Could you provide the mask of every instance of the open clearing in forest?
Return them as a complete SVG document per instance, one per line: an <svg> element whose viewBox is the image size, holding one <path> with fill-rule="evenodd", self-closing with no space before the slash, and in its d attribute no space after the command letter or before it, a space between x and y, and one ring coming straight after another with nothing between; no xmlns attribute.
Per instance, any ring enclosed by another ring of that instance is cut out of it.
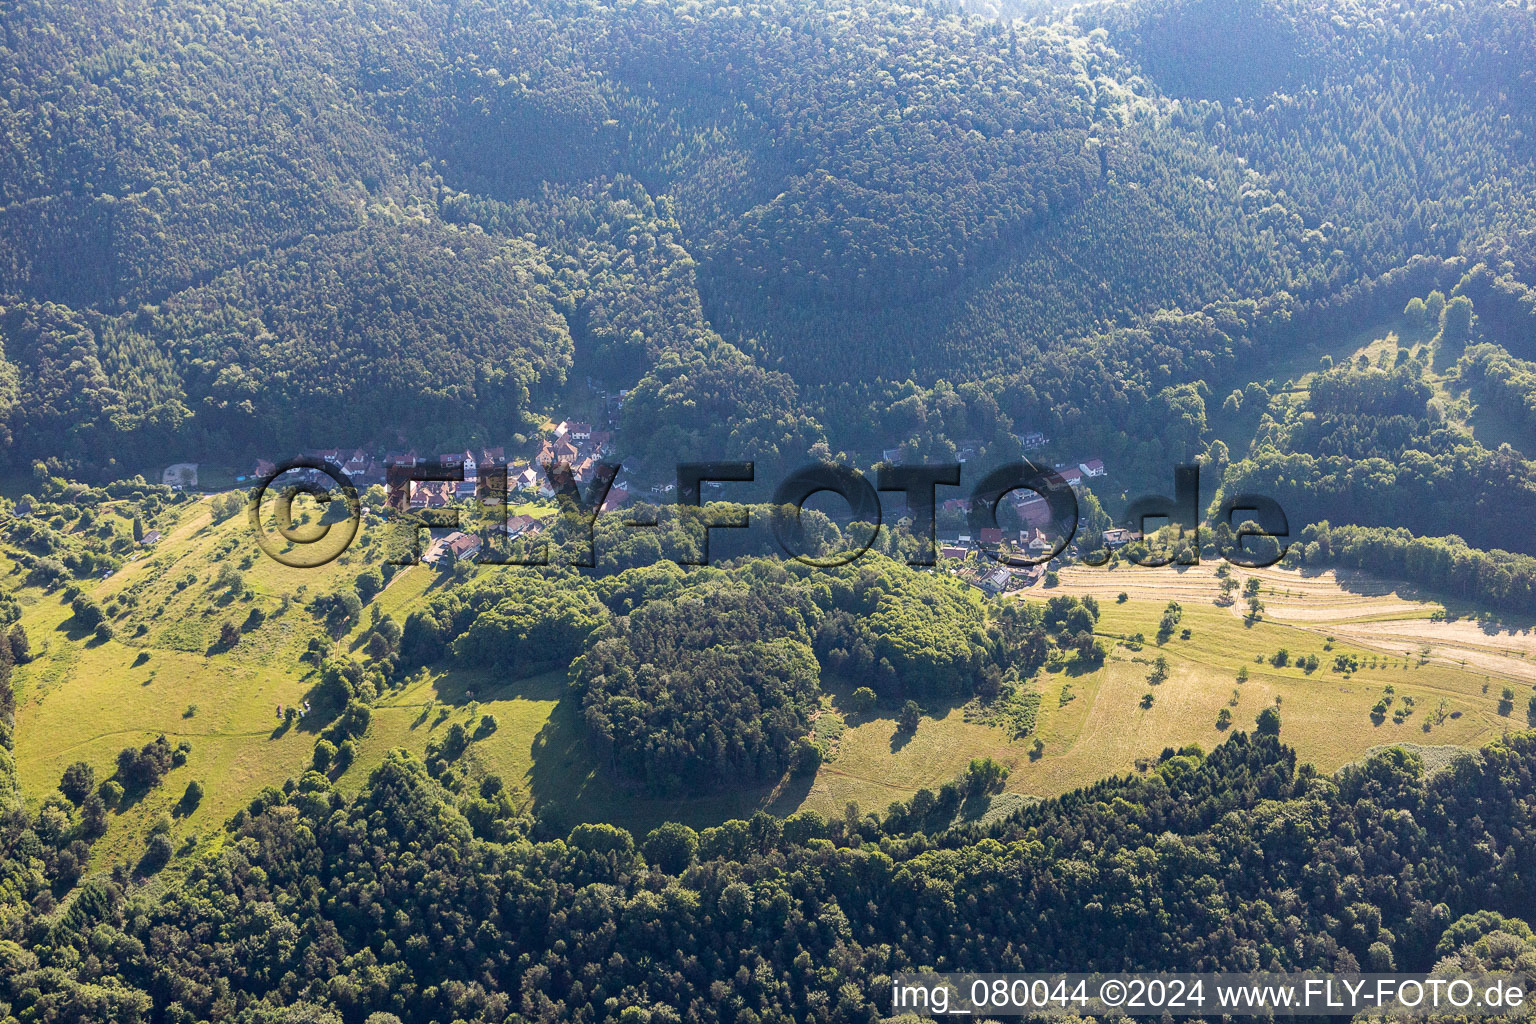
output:
<svg viewBox="0 0 1536 1024"><path fill-rule="evenodd" d="M818 726L836 733L836 756L814 774L690 799L652 799L616 782L595 758L562 671L521 679L493 672L428 671L381 696L351 768L336 778L343 791L355 792L391 748L422 754L457 721L473 732L482 715L494 715L498 728L470 745L463 764L472 777L495 772L518 797L558 821L611 820L641 831L670 818L703 826L765 808L782 815L804 807L839 815L850 800L871 811L954 778L973 757L991 756L1013 768L1007 790L1021 796L1049 796L1136 767L1168 746L1221 743L1217 714L1227 707L1235 728L1249 728L1260 710L1280 699L1284 739L1326 771L1385 743L1475 746L1526 724L1525 707L1536 681L1536 639L1528 625L1431 620L1443 607L1420 592L1357 573L1234 570L1240 583L1258 577L1266 617L1245 623L1241 606L1220 608L1214 565L1181 570L1068 568L1056 589L1034 589L1024 599L1093 594L1101 603L1100 637L1111 652L1102 667L1088 673L1044 670L1034 682L1042 696L1036 732L1024 738L969 718L961 705L931 706L914 736L897 733L894 706L846 721L840 713L853 681L827 679L827 716ZM172 822L172 842L207 847L222 842L222 823L262 789L300 775L309 765L321 717L281 726L274 710L310 700L319 678L302 653L323 630L303 605L379 561L375 528L341 559L318 570L288 569L253 552L243 515L214 524L208 500L195 500L165 513L162 540L112 576L85 586L108 611L116 636L102 641L79 632L61 593L22 588L23 620L38 658L17 670L16 764L24 794L35 804L54 792L65 765L83 759L106 779L121 748L142 745L160 734L192 745L187 763L111 819L108 836L94 848L96 867L128 855L196 778L206 790L200 807ZM445 585L441 574L418 566L398 574L372 603L399 621ZM1158 620L1168 600L1180 601L1190 637L1154 642ZM1414 705L1405 720L1370 715L1391 685L1394 712ZM241 626L240 640L226 650L217 640L226 621ZM236 592L219 580L223 565L235 567L244 585ZM1359 667L1347 674L1331 670L1336 654L1356 657ZM1147 682L1159 654L1169 663L1165 682ZM1517 694L1513 710L1499 713L1503 687ZM1321 663L1309 673L1294 662L1310 653ZM1281 647L1290 655L1285 667L1268 661ZM1123 639L1138 632L1148 639L1137 650Z"/></svg>
<svg viewBox="0 0 1536 1024"><path fill-rule="evenodd" d="M1044 600L1057 593L1097 597L1102 613L1098 633L1111 652L1103 668L1082 675L1045 671L1036 680L1042 696L1036 733L1016 741L998 728L969 724L959 708L941 709L904 746L893 742L895 723L888 715L851 728L840 739L838 760L820 770L805 805L833 814L851 799L870 810L955 776L973 756L989 755L1012 766L1008 791L1040 797L1055 795L1112 774L1136 771L1138 761L1155 757L1166 747L1196 743L1209 750L1228 734L1215 723L1225 707L1235 728L1251 728L1259 711L1279 701L1283 739L1325 772L1361 757L1372 747L1402 743L1475 747L1527 725L1525 710L1536 679L1536 639L1527 623L1484 624L1468 619L1434 621L1445 607L1414 588L1353 571L1232 570L1240 586L1256 576L1266 610L1261 621L1245 621L1246 605L1217 606L1221 583L1213 564L1177 569L1071 567L1061 571L1059 587L1032 589L1022 600ZM1170 600L1183 606L1179 630L1163 644L1156 643L1157 623ZM1168 679L1157 685L1148 682L1159 654L1168 659ZM1359 668L1346 672L1333 671L1339 655L1356 658ZM1393 702L1378 722L1371 709L1387 695ZM1506 685L1516 695L1513 708L1500 708ZM1310 672L1295 663L1310 654L1320 663ZM1123 639L1139 633L1146 638L1137 651ZM1393 713L1405 707L1411 697L1411 713L1398 722ZM1282 647L1289 655L1285 666L1272 664ZM1031 751L1036 737L1044 744L1038 758Z"/></svg>

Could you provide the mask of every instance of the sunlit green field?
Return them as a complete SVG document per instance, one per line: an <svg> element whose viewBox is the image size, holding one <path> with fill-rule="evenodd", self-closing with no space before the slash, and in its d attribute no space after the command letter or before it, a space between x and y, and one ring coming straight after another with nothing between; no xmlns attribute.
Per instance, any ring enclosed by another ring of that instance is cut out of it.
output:
<svg viewBox="0 0 1536 1024"><path fill-rule="evenodd" d="M1041 698L1036 731L1017 739L961 704L931 705L915 735L898 734L890 706L860 718L845 715L849 682L830 678L817 733L832 755L815 774L679 800L652 799L614 780L588 740L562 671L521 679L494 672L422 671L380 697L353 764L337 778L342 790L354 793L391 748L421 754L456 721L472 731L483 715L494 715L498 729L470 745L463 764L472 777L497 774L520 802L557 823L609 819L641 830L670 818L703 825L766 808L782 815L803 807L839 815L850 800L871 811L953 778L974 757L991 756L1011 767L1007 790L1022 797L1045 796L1137 767L1169 746L1221 743L1218 715L1226 708L1233 728L1250 728L1258 712L1279 702L1285 740L1326 771L1385 743L1474 746L1525 724L1524 707L1536 678L1536 643L1527 627L1432 620L1441 603L1363 576L1258 571L1267 610L1262 621L1248 622L1234 608L1218 607L1214 566L1185 570L1069 569L1057 589L1030 591L1024 601L1059 593L1094 594L1101 603L1100 638L1110 653L1102 667L1082 674L1059 664L1032 681ZM38 658L18 671L17 767L24 792L34 803L54 791L65 765L83 759L106 779L121 748L142 745L160 734L192 745L188 762L116 816L95 854L98 865L126 856L196 778L207 792L198 808L171 821L176 845L217 843L223 822L263 788L299 776L310 764L321 716L284 727L275 710L308 700L318 679L302 652L323 631L303 605L379 559L377 526L338 561L319 569L287 569L256 551L244 515L214 525L205 500L167 512L161 543L88 590L108 611L116 636L104 641L76 631L62 595L23 589L24 621ZM445 584L445 577L424 566L402 571L372 603L399 622ZM1189 637L1155 642L1158 621L1168 600L1179 600ZM226 649L218 640L225 622L240 626L239 641ZM226 564L245 582L239 597L220 579ZM1500 694L1509 685L1520 697L1512 712L1500 713ZM1149 682L1158 656L1167 660L1166 680ZM1390 685L1393 699L1386 715L1371 716ZM1333 671L1339 654L1356 659L1352 672ZM341 644L357 645L372 611ZM1311 653L1320 663L1310 673L1295 663ZM1124 639L1138 633L1146 638L1137 650ZM1271 663L1283 647L1289 664Z"/></svg>

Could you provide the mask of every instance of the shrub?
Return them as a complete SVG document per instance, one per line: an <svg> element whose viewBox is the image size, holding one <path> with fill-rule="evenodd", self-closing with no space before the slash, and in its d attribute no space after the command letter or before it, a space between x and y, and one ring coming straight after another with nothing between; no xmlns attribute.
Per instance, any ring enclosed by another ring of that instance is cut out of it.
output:
<svg viewBox="0 0 1536 1024"><path fill-rule="evenodd" d="M867 686L860 686L853 691L849 704L850 711L856 714L866 714L873 710L877 700L877 696L874 690Z"/></svg>
<svg viewBox="0 0 1536 1024"><path fill-rule="evenodd" d="M321 739L316 742L313 754L313 766L315 770L323 772L329 769L336 755L337 747L327 739Z"/></svg>
<svg viewBox="0 0 1536 1024"><path fill-rule="evenodd" d="M807 774L814 773L820 765L822 760L822 750L808 737L802 737L797 741L791 762L791 770L798 774Z"/></svg>
<svg viewBox="0 0 1536 1024"><path fill-rule="evenodd" d="M84 762L78 761L71 764L64 770L59 787L60 791L75 805L79 806L92 791L96 785L94 768Z"/></svg>
<svg viewBox="0 0 1536 1024"><path fill-rule="evenodd" d="M103 620L104 615L99 605L87 595L80 594L71 601L71 607L74 619L78 622L81 628L88 630L94 630Z"/></svg>
<svg viewBox="0 0 1536 1024"><path fill-rule="evenodd" d="M140 749L126 748L117 755L117 777L125 788L139 790L148 789L158 784L172 765L173 751L163 735Z"/></svg>
<svg viewBox="0 0 1536 1024"><path fill-rule="evenodd" d="M163 868L169 861L173 853L173 847L167 835L160 834L152 837L149 841L145 852L138 864L138 870L143 874L152 874Z"/></svg>
<svg viewBox="0 0 1536 1024"><path fill-rule="evenodd" d="M989 757L971 760L966 770L964 778L965 786L970 795L979 795L1001 791L1009 773L1008 768Z"/></svg>

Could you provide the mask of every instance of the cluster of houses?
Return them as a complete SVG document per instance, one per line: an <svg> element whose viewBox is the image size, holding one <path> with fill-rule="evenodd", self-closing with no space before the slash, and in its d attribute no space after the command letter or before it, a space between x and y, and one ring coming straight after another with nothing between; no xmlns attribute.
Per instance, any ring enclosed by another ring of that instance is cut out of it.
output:
<svg viewBox="0 0 1536 1024"><path fill-rule="evenodd" d="M940 541L939 555L958 564L950 570L967 582L994 595L1033 586L1043 578L1047 565L1017 566L999 565L988 559L971 559L972 554L980 549L1010 551L1031 560L1045 558L1057 544L1045 531L1053 526L1048 502L1040 495L1030 490L1017 490L1006 496L1024 526L1015 533L998 528L981 529L975 536L965 533ZM1053 468L1073 490L1081 490L1088 480L1105 476L1107 471L1101 459L1093 458L1077 464L1057 463ZM1114 551L1138 539L1140 535L1128 529L1113 528L1103 532L1102 543ZM946 511L964 514L970 511L970 500L958 497L942 504ZM1037 447L1047 442L1038 432L1019 437L1029 447ZM1075 544L1066 553L1078 554Z"/></svg>
<svg viewBox="0 0 1536 1024"><path fill-rule="evenodd" d="M1051 514L1046 499L1034 491L1019 489L1009 493L1005 499L1013 508L1025 526L1018 539L1020 547L1028 544L1032 538L1025 535L1031 530L1038 533L1040 529L1051 525ZM1103 477L1108 473L1102 460L1094 458L1075 465L1059 463L1052 467L1074 491L1082 490L1087 480ZM954 498L946 501L941 506L946 512L968 514L972 507L968 498Z"/></svg>
<svg viewBox="0 0 1536 1024"><path fill-rule="evenodd" d="M409 506L415 509L444 508L480 494L483 476L505 473L508 502L520 493L528 498L554 496L546 467L555 462L569 466L578 487L584 492L600 461L611 449L612 433L582 421L563 421L524 454L509 454L504 445L439 454L423 454L415 450L372 453L363 449L309 449L299 454L305 458L339 466L359 491L375 485L387 486L390 467L432 465L462 468L462 480L411 480ZM420 559L426 564L436 566L475 558L482 544L481 537L461 530L434 537ZM508 517L505 528L509 539L528 539L544 531L544 522L537 517L521 514ZM618 479L610 486L602 511L614 510L630 500L631 490L626 480ZM271 460L257 459L250 479L269 477L278 468ZM317 471L300 469L293 473L322 482Z"/></svg>
<svg viewBox="0 0 1536 1024"><path fill-rule="evenodd" d="M1049 442L1049 438L1039 431L1030 430L1014 435L1024 452L1032 451L1046 446ZM979 440L960 440L956 442L955 457L958 462L965 463L977 457L983 447L983 442ZM891 465L903 465L906 455L902 448L890 448L881 451L881 461ZM1097 460L1091 462L1099 467L1099 473L1090 475L1103 475L1102 463ZM1083 468L1090 464L1085 463Z"/></svg>
<svg viewBox="0 0 1536 1024"><path fill-rule="evenodd" d="M549 497L555 493L545 468L554 462L570 466L577 485L584 490L613 441L611 431L594 429L590 422L564 421L525 455L509 455L504 445L433 455L411 450L375 454L362 449L314 449L303 451L301 456L339 466L358 489L387 484L390 467L434 464L462 468L462 480L412 480L409 501L412 508L440 508L477 495L482 477L492 470L505 473L508 496L521 493ZM616 480L609 490L603 510L615 509L629 500L630 491L625 480ZM258 479L271 475L277 466L269 460L257 459L252 476ZM534 527L527 516L516 516L507 529L515 536ZM320 475L302 469L299 474Z"/></svg>
<svg viewBox="0 0 1536 1024"><path fill-rule="evenodd" d="M462 467L462 481L411 481L410 507L421 509L442 508L476 496L483 475L494 468L505 473L509 501L518 494L548 498L555 494L546 468L555 463L567 465L583 494L603 457L611 452L612 432L583 421L563 421L523 455L509 455L504 445L425 456L414 450L375 454L362 449L312 449L301 453L304 457L339 466L358 489L387 484L389 467L433 464ZM1033 559L1045 556L1055 545L1045 532L1053 526L1048 502L1034 491L1016 490L1007 497L1024 526L1015 536L1000 529L981 530L977 539L963 533L940 541L940 555L964 563L978 546L1006 548ZM1044 565L962 571L974 584L995 594L1035 584L1044 574ZM434 538L421 560L430 565L473 558L482 544L480 537L462 531ZM1080 491L1088 480L1104 477L1107 471L1102 459L1093 458L1074 464L1059 462L1052 467L1070 487ZM530 538L544 530L542 519L522 514L508 517L506 531L510 538ZM601 511L617 509L629 501L635 490L622 476L611 485ZM1137 537L1128 530L1115 529L1104 532L1104 543L1111 548L1121 547ZM1039 449L1050 441L1037 430L1016 435L1025 450ZM944 511L963 514L970 512L969 499L957 498L943 502ZM276 469L275 463L258 459L251 478L269 477ZM673 488L668 484L651 488L647 495L654 500ZM883 453L888 461L900 461L899 449Z"/></svg>

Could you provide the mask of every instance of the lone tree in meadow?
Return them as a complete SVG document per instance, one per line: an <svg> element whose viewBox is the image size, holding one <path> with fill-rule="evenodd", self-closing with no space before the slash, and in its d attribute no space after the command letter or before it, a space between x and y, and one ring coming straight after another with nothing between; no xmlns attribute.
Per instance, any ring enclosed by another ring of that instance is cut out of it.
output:
<svg viewBox="0 0 1536 1024"><path fill-rule="evenodd" d="M898 714L898 726L902 732L915 732L919 725L922 709L914 700L907 700L902 706Z"/></svg>
<svg viewBox="0 0 1536 1024"><path fill-rule="evenodd" d="M78 807L95 788L95 773L93 768L85 762L78 761L71 764L64 770L59 787L64 796Z"/></svg>

